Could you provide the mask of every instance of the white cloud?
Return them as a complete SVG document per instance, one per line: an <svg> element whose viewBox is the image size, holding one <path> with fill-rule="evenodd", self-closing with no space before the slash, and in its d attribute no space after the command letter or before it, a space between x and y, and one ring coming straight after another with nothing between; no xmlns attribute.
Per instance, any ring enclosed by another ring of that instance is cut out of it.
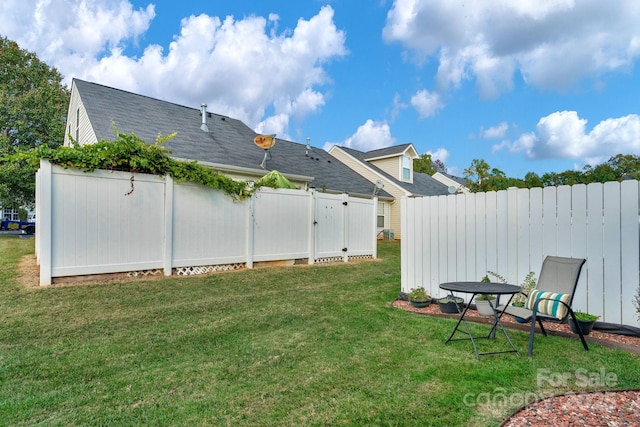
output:
<svg viewBox="0 0 640 427"><path fill-rule="evenodd" d="M450 155L450 153L447 149L443 148L439 148L434 151L429 150L424 153L427 154L431 155L431 157L432 161L439 160L444 164L446 165L446 161L447 161Z"/></svg>
<svg viewBox="0 0 640 427"><path fill-rule="evenodd" d="M420 90L412 97L410 103L415 108L419 115L421 119L434 116L437 112L443 108L443 105L441 101L438 93L433 93L426 90Z"/></svg>
<svg viewBox="0 0 640 427"><path fill-rule="evenodd" d="M502 122L495 126L490 127L486 129L481 129L481 137L484 139L496 139L504 137L509 127L506 122Z"/></svg>
<svg viewBox="0 0 640 427"><path fill-rule="evenodd" d="M513 87L513 74L518 70L527 83L543 89L565 90L585 77L597 76L610 71L629 69L640 54L640 28L637 24L640 20L640 3L635 0L622 0L614 2L603 2L599 0L564 0L541 2L537 0L505 0L458 2L447 0L395 0L388 14L382 37L388 42L400 42L417 62L421 62L431 57L437 58L439 65L436 79L439 89L456 88L465 80L474 78L482 97L493 98Z"/></svg>
<svg viewBox="0 0 640 427"><path fill-rule="evenodd" d="M392 137L389 125L383 122L378 122L368 119L363 125L359 126L356 132L350 137L338 145L354 149L365 152L377 149L391 146L395 144L395 138ZM323 148L328 151L335 143L327 142Z"/></svg>
<svg viewBox="0 0 640 427"><path fill-rule="evenodd" d="M209 111L229 115L242 120L250 126L274 130L280 135L285 135L291 117L301 118L318 111L326 101L320 87L331 82L323 69L326 63L347 54L345 32L338 29L333 21L334 10L326 5L311 19L299 19L295 28L278 32L278 16L272 13L268 18L252 16L237 20L230 16L224 19L204 14L183 18L179 32L167 48L157 45L147 45L139 57L128 56L124 53L127 47L143 39L155 16L155 7L151 4L144 9L135 10L127 0L5 0L0 4L0 16L7 17L0 26L0 33L17 42L21 47L36 52L41 59L59 69L68 82L75 77L190 106L198 106L203 102L209 104Z"/></svg>
<svg viewBox="0 0 640 427"><path fill-rule="evenodd" d="M108 52L108 50L119 47L126 39L136 39L146 31L155 15L155 8L153 4L135 11L130 2L115 0L4 0L0 6L0 14L3 18L0 29L0 33L17 42L21 47L36 52L40 59L61 69L64 60L69 57L73 57L77 60L88 61Z"/></svg>
<svg viewBox="0 0 640 427"><path fill-rule="evenodd" d="M400 113L403 109L407 108L407 105L404 103L402 101L399 94L396 93L394 96L393 101L392 107L390 115L391 119L394 120L398 117Z"/></svg>
<svg viewBox="0 0 640 427"><path fill-rule="evenodd" d="M258 133L270 135L275 134L278 138L290 140L292 138L288 135L287 131L289 123L289 116L285 114L277 114L269 117L260 123L255 127L255 131Z"/></svg>
<svg viewBox="0 0 640 427"><path fill-rule="evenodd" d="M607 119L599 123L588 133L587 128L587 120L579 117L575 111L562 111L553 113L539 120L535 133L527 133L522 135L508 146L512 152L524 152L531 159L542 159L559 158L580 160L583 164L592 163L597 160L601 162L617 154L631 154L640 155L640 115L633 114L617 118Z"/></svg>

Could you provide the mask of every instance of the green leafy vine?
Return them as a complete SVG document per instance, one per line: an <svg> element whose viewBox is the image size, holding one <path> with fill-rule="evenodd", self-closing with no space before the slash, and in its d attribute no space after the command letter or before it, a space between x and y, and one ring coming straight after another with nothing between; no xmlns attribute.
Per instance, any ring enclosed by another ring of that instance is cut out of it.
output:
<svg viewBox="0 0 640 427"><path fill-rule="evenodd" d="M53 164L66 168L74 168L89 172L99 169L150 174L161 176L170 175L179 183L187 181L203 185L213 189L221 190L235 199L243 199L252 193L246 182L236 181L208 167L199 164L195 161L178 161L170 157L171 151L162 145L176 134L174 133L164 137L158 137L153 144L147 144L133 133L128 135L116 131L116 139L112 141L101 140L99 143L82 145L74 144L70 147L64 146L53 148L43 145L29 151L20 152L3 158L2 162L19 162L37 170L41 159L49 160ZM130 195L133 190L134 180L132 175Z"/></svg>

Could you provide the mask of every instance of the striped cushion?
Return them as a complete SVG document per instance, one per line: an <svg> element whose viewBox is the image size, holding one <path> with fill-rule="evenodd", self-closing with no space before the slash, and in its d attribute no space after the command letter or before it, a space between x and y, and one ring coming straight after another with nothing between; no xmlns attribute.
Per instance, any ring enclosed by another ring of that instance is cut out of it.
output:
<svg viewBox="0 0 640 427"><path fill-rule="evenodd" d="M570 298L570 294L565 294L548 292L533 290L529 295L527 302L525 307L532 311L536 300L542 298L549 298L550 300L541 301L538 306L538 312L547 315L560 319L564 317L566 313L566 306L558 302L561 301L568 304Z"/></svg>

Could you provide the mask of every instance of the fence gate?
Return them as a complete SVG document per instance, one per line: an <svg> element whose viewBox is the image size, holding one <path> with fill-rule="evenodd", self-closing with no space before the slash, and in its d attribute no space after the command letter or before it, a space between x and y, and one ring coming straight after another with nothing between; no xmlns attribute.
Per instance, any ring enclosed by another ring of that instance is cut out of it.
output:
<svg viewBox="0 0 640 427"><path fill-rule="evenodd" d="M315 244L314 252L315 254L314 261L333 260L346 257L346 240L345 225L347 210L348 199L346 195L336 195L321 193L316 193L315 206L315 234L314 238Z"/></svg>

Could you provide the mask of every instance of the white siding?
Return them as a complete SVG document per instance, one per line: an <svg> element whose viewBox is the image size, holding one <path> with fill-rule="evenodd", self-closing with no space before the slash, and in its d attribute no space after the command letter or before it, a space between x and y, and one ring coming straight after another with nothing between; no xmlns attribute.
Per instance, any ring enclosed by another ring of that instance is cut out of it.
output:
<svg viewBox="0 0 640 427"><path fill-rule="evenodd" d="M374 183L380 179L384 185L384 191L395 197L393 201L387 202L389 207L388 218L386 218L386 228L394 230L395 239L402 239L400 202L402 198L410 195L409 193L392 182L387 180L384 176L377 174L339 149L334 149L329 153L362 176L372 182L372 191ZM393 176L397 176L399 172L400 162L399 158L390 158L382 162L394 169ZM377 162L376 166L381 167Z"/></svg>
<svg viewBox="0 0 640 427"><path fill-rule="evenodd" d="M98 142L97 138L86 113L86 111L78 93L79 92L72 87L70 103L67 116L67 128L65 133L64 142L64 146L71 146L71 141L68 135L71 135L74 140L82 145L87 144L93 144Z"/></svg>

